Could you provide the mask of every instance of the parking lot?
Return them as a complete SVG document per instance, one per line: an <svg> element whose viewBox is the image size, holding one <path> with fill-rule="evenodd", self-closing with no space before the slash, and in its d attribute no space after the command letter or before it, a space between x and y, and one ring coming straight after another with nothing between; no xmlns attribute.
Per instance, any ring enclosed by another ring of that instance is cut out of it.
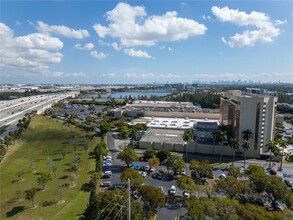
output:
<svg viewBox="0 0 293 220"><path fill-rule="evenodd" d="M162 187L166 196L166 206L160 209L157 215L157 219L162 220L169 220L181 215L184 215L187 211L185 202L180 200L179 196L182 197L183 190L178 189L176 182L176 180L167 181L159 179L152 178L152 173L148 173L145 179L146 184L151 185L157 188ZM125 163L116 157L121 150L120 147L124 144L117 138L117 134L115 132L114 134L109 132L108 137L108 146L112 156L112 175L110 179L111 184L120 184L120 175L124 168ZM283 179L288 179L293 182L293 168L292 164L284 164L283 166L284 170L281 172L277 170L277 175ZM267 161L253 161L248 160L246 164L246 168L251 164L255 164L263 166L265 169L269 166ZM227 170L219 167L218 169L213 170L214 178L218 178L222 174L227 174ZM175 186L177 190L176 197L168 197L168 190L172 187L170 186ZM235 166L239 167L243 167L243 160L235 161ZM138 161L134 163L143 166L147 166L148 162ZM161 165L154 171L157 172L161 169L166 170L166 166ZM196 195L200 197L205 196L200 190ZM280 164L275 163L273 168L277 168ZM190 171L188 167L187 174L190 175ZM201 190L204 185L200 185ZM267 171L268 175L270 175L268 169ZM218 195L216 196L222 197L222 195ZM105 187L104 190L108 190ZM245 179L246 177L241 178Z"/></svg>

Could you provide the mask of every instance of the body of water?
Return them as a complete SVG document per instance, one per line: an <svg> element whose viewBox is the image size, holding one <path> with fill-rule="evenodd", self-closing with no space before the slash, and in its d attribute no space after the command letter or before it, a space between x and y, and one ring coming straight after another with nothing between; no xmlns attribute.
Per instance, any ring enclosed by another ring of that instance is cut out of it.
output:
<svg viewBox="0 0 293 220"><path fill-rule="evenodd" d="M166 90L134 90L136 91L119 92L115 92L101 95L102 98L114 98L116 99L128 97L130 96L135 99L138 99L138 97L145 96L148 98L151 96L165 96L172 93L172 91ZM95 94L91 94L93 95L87 95L86 98L92 98L92 97L96 98L99 96Z"/></svg>

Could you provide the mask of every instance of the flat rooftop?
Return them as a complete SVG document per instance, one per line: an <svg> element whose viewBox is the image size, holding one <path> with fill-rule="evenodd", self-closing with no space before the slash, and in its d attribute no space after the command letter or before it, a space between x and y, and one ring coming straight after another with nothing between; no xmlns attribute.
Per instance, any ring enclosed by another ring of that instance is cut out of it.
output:
<svg viewBox="0 0 293 220"><path fill-rule="evenodd" d="M172 118L154 117L143 117L147 119L148 119L147 127L154 128L158 128L173 129L182 130L193 129L197 122L208 122L219 123L219 121L217 120L203 119L199 119L179 118Z"/></svg>
<svg viewBox="0 0 293 220"><path fill-rule="evenodd" d="M145 142L165 143L183 144L185 143L182 138L183 134L184 134L184 130L180 130L164 129L157 129L152 128L148 129L144 136L140 139L140 141Z"/></svg>

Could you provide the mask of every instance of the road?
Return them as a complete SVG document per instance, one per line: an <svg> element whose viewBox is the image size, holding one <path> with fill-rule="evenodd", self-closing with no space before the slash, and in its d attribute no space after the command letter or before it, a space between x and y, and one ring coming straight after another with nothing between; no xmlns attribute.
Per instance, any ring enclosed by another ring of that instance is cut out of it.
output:
<svg viewBox="0 0 293 220"><path fill-rule="evenodd" d="M17 127L18 120L24 118L25 114L33 111L42 112L53 104L63 99L73 96L75 93L70 92L68 93L56 93L40 95L35 96L25 97L8 101L2 101L0 104L0 127L7 125L9 126L4 133L0 134L0 138L4 138L11 130L15 130Z"/></svg>

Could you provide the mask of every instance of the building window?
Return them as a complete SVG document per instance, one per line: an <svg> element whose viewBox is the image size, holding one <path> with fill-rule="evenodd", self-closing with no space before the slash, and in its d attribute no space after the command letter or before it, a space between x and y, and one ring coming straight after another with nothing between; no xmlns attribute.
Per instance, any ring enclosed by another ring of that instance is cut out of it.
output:
<svg viewBox="0 0 293 220"><path fill-rule="evenodd" d="M259 132L259 128L260 114L260 103L258 103L256 107L256 115L255 130L254 145L254 150L257 150Z"/></svg>

